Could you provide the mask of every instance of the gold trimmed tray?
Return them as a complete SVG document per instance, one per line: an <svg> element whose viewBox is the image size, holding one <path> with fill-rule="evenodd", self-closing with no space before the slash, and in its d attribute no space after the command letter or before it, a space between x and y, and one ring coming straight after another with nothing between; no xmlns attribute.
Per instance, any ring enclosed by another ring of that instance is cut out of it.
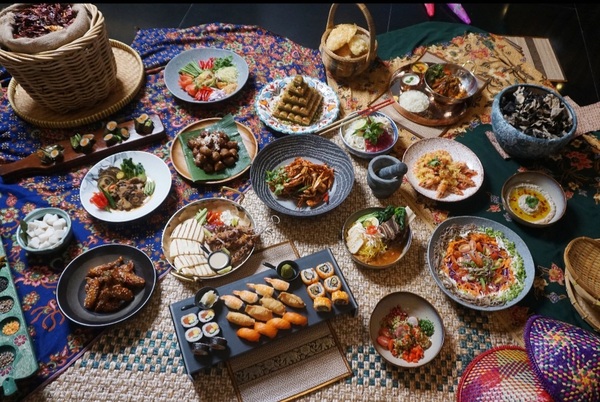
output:
<svg viewBox="0 0 600 402"><path fill-rule="evenodd" d="M23 88L18 84L14 78L10 81L7 93L9 101L16 115L29 123L42 128L69 128L81 126L98 121L118 111L130 102L138 92L142 86L145 76L143 63L138 53L132 48L121 42L111 39L110 41L117 66L117 74L115 88L106 99L89 109L71 111L65 114L61 114L44 107L31 98Z"/></svg>

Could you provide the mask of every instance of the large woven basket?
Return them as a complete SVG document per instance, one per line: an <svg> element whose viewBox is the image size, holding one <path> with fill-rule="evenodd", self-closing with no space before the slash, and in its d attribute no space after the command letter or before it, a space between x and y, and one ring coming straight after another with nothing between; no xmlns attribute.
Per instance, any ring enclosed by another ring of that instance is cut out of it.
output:
<svg viewBox="0 0 600 402"><path fill-rule="evenodd" d="M573 288L577 293L595 307L600 308L600 239L594 239L587 237L579 237L572 240L565 249L564 254L564 260L566 269L570 275Z"/></svg>
<svg viewBox="0 0 600 402"><path fill-rule="evenodd" d="M357 27L358 31L369 38L369 45L367 53L358 57L341 57L326 47L326 43L331 31L336 27L334 23L335 15L338 5L337 3L333 3L329 12L326 30L322 36L320 47L321 56L325 67L333 77L340 79L346 79L359 75L368 69L377 55L377 47L375 27L374 21L365 4L361 3L356 3L366 19L368 30L360 26Z"/></svg>
<svg viewBox="0 0 600 402"><path fill-rule="evenodd" d="M0 49L0 63L33 100L43 106L59 113L63 113L85 107L89 107L106 98L114 88L116 80L116 64L106 29L104 17L94 4L86 4L85 7L90 17L90 29L81 37L54 50L30 54L14 52Z"/></svg>

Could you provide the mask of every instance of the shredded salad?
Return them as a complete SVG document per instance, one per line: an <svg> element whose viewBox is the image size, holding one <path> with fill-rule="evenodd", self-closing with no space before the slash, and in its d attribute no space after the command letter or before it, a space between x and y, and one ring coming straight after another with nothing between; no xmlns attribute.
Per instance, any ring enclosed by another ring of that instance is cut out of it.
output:
<svg viewBox="0 0 600 402"><path fill-rule="evenodd" d="M416 363L423 359L425 354L425 350L429 349L432 344L430 337L434 334L435 330L433 322L428 319L420 319L414 316L410 316L402 309L399 304L391 309L385 317L381 321L377 339L377 343L391 352L393 356L404 360L411 363Z"/></svg>
<svg viewBox="0 0 600 402"><path fill-rule="evenodd" d="M515 298L522 291L526 274L523 259L518 252L514 243L508 239L502 232L489 228L474 228L463 230L453 227L449 227L440 243L446 244L442 262L439 268L439 275L444 285L460 297L476 304L486 306L501 305Z"/></svg>
<svg viewBox="0 0 600 402"><path fill-rule="evenodd" d="M217 58L213 57L206 60L193 61L188 63L179 70L179 86L193 98L199 101L215 101L221 99L234 92L238 86L237 82L239 73L237 68L233 63L233 56L228 56L223 58Z"/></svg>

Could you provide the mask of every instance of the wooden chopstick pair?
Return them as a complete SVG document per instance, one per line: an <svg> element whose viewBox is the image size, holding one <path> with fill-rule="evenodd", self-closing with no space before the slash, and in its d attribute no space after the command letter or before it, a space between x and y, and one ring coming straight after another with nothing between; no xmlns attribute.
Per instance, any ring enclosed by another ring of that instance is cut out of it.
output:
<svg viewBox="0 0 600 402"><path fill-rule="evenodd" d="M394 99L390 98L375 104L370 105L362 110L352 112L347 116L335 122L334 122L318 131L314 134L320 135L335 129L337 129L343 125L351 122L360 118L371 114L385 107L394 103Z"/></svg>

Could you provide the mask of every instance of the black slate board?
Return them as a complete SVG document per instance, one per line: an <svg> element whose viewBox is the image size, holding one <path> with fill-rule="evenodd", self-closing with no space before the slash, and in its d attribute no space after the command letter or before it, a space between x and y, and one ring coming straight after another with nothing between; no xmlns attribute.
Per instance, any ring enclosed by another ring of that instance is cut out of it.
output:
<svg viewBox="0 0 600 402"><path fill-rule="evenodd" d="M304 314L308 319L308 325L304 327L293 325L291 329L279 331L276 338L272 340L262 335L258 343L247 342L235 335L239 326L231 323L225 318L229 310L221 300L215 307L215 320L221 328L220 336L226 338L228 342L227 350L220 351L212 350L208 356L195 356L192 352L192 346L185 338L186 329L181 324L181 317L192 312L197 313L200 309L196 307L182 311L180 307L194 303L194 297L189 298L170 304L170 310L187 373L192 378L201 371L216 364L268 344L272 341L292 334L341 314L348 313L355 316L358 311L358 305L330 249L328 248L296 260L300 269L313 268L317 265L324 262L331 262L342 283L342 289L349 294L349 304L344 306L333 306L332 311L327 313L319 313L314 310L312 300L307 292L306 287L299 277L292 282L288 291L301 297L307 305L305 309L297 309L286 307L287 311L293 311ZM264 277L278 277L273 269L264 271L217 288L219 295L233 294L232 290L252 290L246 286L247 283L266 284ZM273 296L277 297L280 292L276 291Z"/></svg>

